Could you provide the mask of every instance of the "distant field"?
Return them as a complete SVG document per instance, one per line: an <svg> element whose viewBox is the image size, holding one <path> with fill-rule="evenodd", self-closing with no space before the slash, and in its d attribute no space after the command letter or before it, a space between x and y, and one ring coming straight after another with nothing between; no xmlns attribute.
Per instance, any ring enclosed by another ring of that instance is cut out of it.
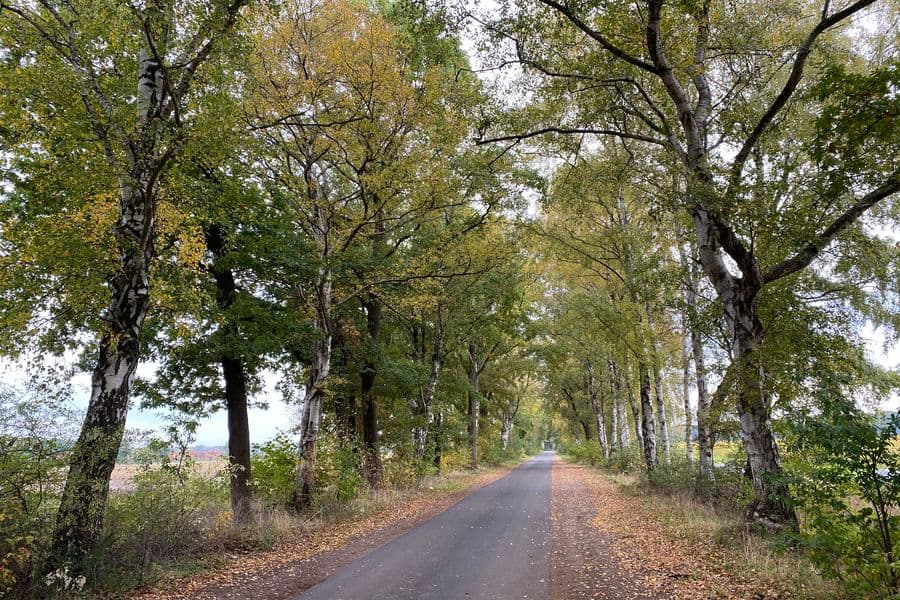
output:
<svg viewBox="0 0 900 600"><path fill-rule="evenodd" d="M145 466L136 464L116 464L111 477L110 486L110 490L114 492L121 491L128 491L131 487L131 482L135 475ZM225 467L226 463L225 458L219 457L211 460L197 461L191 466L191 473L198 476L211 478L215 476Z"/></svg>

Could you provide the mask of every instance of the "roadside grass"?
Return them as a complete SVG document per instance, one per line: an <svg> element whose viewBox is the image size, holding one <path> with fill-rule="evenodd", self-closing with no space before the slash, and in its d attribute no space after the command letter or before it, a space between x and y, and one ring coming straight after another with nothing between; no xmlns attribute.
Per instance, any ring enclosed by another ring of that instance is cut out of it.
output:
<svg viewBox="0 0 900 600"><path fill-rule="evenodd" d="M642 516L649 527L656 527L663 543L686 544L697 549L695 562L683 565L686 571L696 570L698 579L708 567L722 569L743 579L752 579L765 594L758 598L790 598L800 600L818 600L850 598L850 594L837 582L824 578L804 553L794 547L783 537L758 533L747 528L742 519L738 504L732 500L710 502L699 499L687 486L663 487L653 485L642 475L609 472L601 467L596 474L611 483ZM714 561L719 564L709 565L707 561ZM718 551L703 552L713 548ZM572 462L571 457L563 457Z"/></svg>
<svg viewBox="0 0 900 600"><path fill-rule="evenodd" d="M212 508L194 517L196 528L183 534L199 536L195 543L181 551L174 548L178 543L170 533L159 540L144 540L140 532L124 531L123 535L131 535L130 544L140 545L145 542L173 544L173 550L160 559L142 562L138 556L120 560L96 578L92 591L96 597L113 598L138 597L166 597L161 590L184 586L192 578L210 576L235 564L257 564L263 569L271 559L282 560L281 554L304 558L339 547L353 537L403 518L411 507L438 501L442 498L465 490L481 481L498 476L520 460L510 458L502 464L479 469L450 471L408 482L404 485L375 490L367 490L344 502L327 496L308 513L302 514L254 501L252 519L246 525L232 526L226 496L214 503Z"/></svg>

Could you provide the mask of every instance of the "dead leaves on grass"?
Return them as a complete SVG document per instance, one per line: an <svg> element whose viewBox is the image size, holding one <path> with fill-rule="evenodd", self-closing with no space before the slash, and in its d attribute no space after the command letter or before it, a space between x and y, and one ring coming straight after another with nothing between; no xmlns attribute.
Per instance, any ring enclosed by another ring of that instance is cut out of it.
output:
<svg viewBox="0 0 900 600"><path fill-rule="evenodd" d="M583 491L579 495L591 498L594 503L591 524L599 530L609 542L604 548L627 576L635 577L660 597L696 600L708 599L781 600L793 597L787 591L754 578L753 574L740 573L730 552L710 539L705 543L678 530L677 526L665 523L653 509L652 497L639 497L627 494L600 472L580 466L560 462L553 466L557 477L572 480L571 487Z"/></svg>

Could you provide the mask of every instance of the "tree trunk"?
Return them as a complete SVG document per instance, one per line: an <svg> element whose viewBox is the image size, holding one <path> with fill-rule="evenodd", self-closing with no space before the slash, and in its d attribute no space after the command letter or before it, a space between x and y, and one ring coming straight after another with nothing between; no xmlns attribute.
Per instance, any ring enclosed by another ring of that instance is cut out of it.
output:
<svg viewBox="0 0 900 600"><path fill-rule="evenodd" d="M468 410L469 421L468 430L470 449L470 469L478 469L478 441L479 425L480 403L479 380L480 371L477 353L477 347L475 343L468 343L468 352L470 364L469 371Z"/></svg>
<svg viewBox="0 0 900 600"><path fill-rule="evenodd" d="M668 430L667 418L662 390L662 382L660 370L654 369L654 392L656 408L656 418L659 428L666 463L671 463L671 453L670 440Z"/></svg>
<svg viewBox="0 0 900 600"><path fill-rule="evenodd" d="M380 339L381 309L381 302L376 296L369 296L363 303L367 317L367 327L372 347L369 356L360 372L362 405L363 406L363 474L371 489L381 489L383 482L383 475L378 436L377 405L373 390L376 376L377 363L372 358L372 353L378 350Z"/></svg>
<svg viewBox="0 0 900 600"><path fill-rule="evenodd" d="M513 423L513 419L511 415L505 414L502 416L501 433L501 448L504 452L508 449L509 443L509 438Z"/></svg>
<svg viewBox="0 0 900 600"><path fill-rule="evenodd" d="M228 426L228 452L232 517L234 523L246 523L251 517L251 492L250 488L251 468L251 452L249 432L248 403L246 380L243 361L235 358L223 357L221 362L225 384L225 392Z"/></svg>
<svg viewBox="0 0 900 600"><path fill-rule="evenodd" d="M749 257L741 267L743 276L739 278L730 274L719 252L719 246L710 215L704 208L697 206L692 211L698 245L698 254L704 270L715 288L724 309L725 319L731 333L733 362L729 369L734 369L738 411L754 489L754 498L747 510L747 519L770 525L797 528L797 516L790 504L788 488L785 482L770 421L770 400L765 385L765 375L762 364L756 353L763 339L763 327L759 317L757 304L762 283L762 276L753 258Z"/></svg>
<svg viewBox="0 0 900 600"><path fill-rule="evenodd" d="M633 387L629 384L627 387L627 398L633 420L635 434L637 443L642 452L645 448L643 435L641 411L641 407L635 400Z"/></svg>
<svg viewBox="0 0 900 600"><path fill-rule="evenodd" d="M612 361L608 359L607 364L611 383L611 387L613 398L613 427L618 447L621 452L625 452L630 442L629 435L627 417L625 412L624 401L620 376L618 369Z"/></svg>
<svg viewBox="0 0 900 600"><path fill-rule="evenodd" d="M656 409L655 416L657 428L663 448L664 459L666 463L671 462L671 450L666 411L662 391L662 383L658 343L653 330L653 322L649 303L645 303L645 313L647 321L648 333L651 339L652 357L653 366L652 369L654 393Z"/></svg>
<svg viewBox="0 0 900 600"><path fill-rule="evenodd" d="M566 388L561 389L569 402L570 407L576 420L582 429L585 441L590 441L593 439L592 428L589 422L582 417L574 397L572 395Z"/></svg>
<svg viewBox="0 0 900 600"><path fill-rule="evenodd" d="M611 421L611 428L610 451L611 454L615 453L617 449L621 447L621 437L618 413L618 399L614 393L611 396L611 409L610 413Z"/></svg>
<svg viewBox="0 0 900 600"><path fill-rule="evenodd" d="M150 173L136 167L132 174L132 181L123 185L121 192L121 214L115 229L119 250L118 272L109 280L111 296L104 318L106 329L99 342L98 357L92 372L91 395L79 437L71 453L68 474L56 518L52 553L56 561L71 563L76 571L81 559L95 547L101 535L110 479L124 431L132 382L139 361L142 327L150 305L150 264L154 253L152 240L155 234L156 206Z"/></svg>
<svg viewBox="0 0 900 600"><path fill-rule="evenodd" d="M436 388L442 366L443 350L443 337L441 321L441 311L439 306L437 313L437 322L431 356L431 362L429 378L420 395L420 401L412 406L414 418L420 421L413 426L414 452L418 461L424 460L427 444L428 431L432 418L432 412ZM419 360L424 359L425 351L425 334L423 329L422 334L422 347Z"/></svg>
<svg viewBox="0 0 900 600"><path fill-rule="evenodd" d="M605 459L609 460L610 454L609 443L608 443L605 424L605 409L602 397L598 402L597 385L592 364L588 361L587 365L588 377L588 392L592 410L596 419L597 433L599 442Z"/></svg>
<svg viewBox="0 0 900 600"><path fill-rule="evenodd" d="M222 332L224 351L220 359L225 387L225 400L228 428L228 453L232 517L234 524L245 523L251 516L251 502L250 479L251 475L247 385L244 364L240 356L231 350L231 346L238 342L236 329L226 313ZM224 314L234 304L237 288L233 272L216 263L226 255L226 233L222 225L212 224L204 231L207 250L215 257L210 269L217 286L217 308Z"/></svg>
<svg viewBox="0 0 900 600"><path fill-rule="evenodd" d="M770 399L765 386L765 372L756 353L762 338L762 327L755 312L755 307L745 302L739 302L744 305L735 311L741 324L735 337L735 362L738 369L738 412L750 467L755 496L746 513L751 520L779 526L786 524L796 529L797 517L789 502L789 492L782 470L777 446L770 423L771 411Z"/></svg>
<svg viewBox="0 0 900 600"><path fill-rule="evenodd" d="M442 467L443 432L442 428L443 424L443 414L440 410L435 414L434 423L436 433L434 437L434 452L433 463L436 470L439 473Z"/></svg>
<svg viewBox="0 0 900 600"><path fill-rule="evenodd" d="M687 463L692 466L694 457L693 452L693 436L692 413L690 401L690 353L689 328L687 323L689 318L686 313L682 315L683 324L681 353L682 351L682 387L684 411L684 425L685 455Z"/></svg>
<svg viewBox="0 0 900 600"><path fill-rule="evenodd" d="M691 343L695 366L695 376L698 393L698 447L699 455L698 459L700 482L701 489L705 488L714 482L715 478L713 459L714 444L713 419L711 413L711 403L706 378L705 357L701 337L698 331L692 327L691 336Z"/></svg>
<svg viewBox="0 0 900 600"><path fill-rule="evenodd" d="M630 444L630 431L628 427L628 422L624 399L620 395L617 399L616 404L617 418L619 425L619 435L618 440L619 450L624 452Z"/></svg>
<svg viewBox="0 0 900 600"><path fill-rule="evenodd" d="M330 371L331 361L332 339L329 315L331 299L332 277L330 272L321 267L318 275L314 302L316 313L313 324L320 337L314 348L305 391L301 419L298 463L293 503L297 510L307 509L311 504L316 485L316 447L321 419L325 385Z"/></svg>
<svg viewBox="0 0 900 600"><path fill-rule="evenodd" d="M644 365L640 365L639 369L640 377L641 430L643 445L643 452L645 461L648 471L652 471L657 464L656 434L655 430L653 412L651 397L651 383L649 369Z"/></svg>

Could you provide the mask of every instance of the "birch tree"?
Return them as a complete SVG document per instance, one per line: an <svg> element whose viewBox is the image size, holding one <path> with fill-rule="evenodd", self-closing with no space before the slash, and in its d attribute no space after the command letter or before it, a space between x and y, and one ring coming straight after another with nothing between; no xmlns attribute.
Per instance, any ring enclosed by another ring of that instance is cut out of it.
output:
<svg viewBox="0 0 900 600"><path fill-rule="evenodd" d="M538 126L512 125L512 130L485 133L484 142L518 143L537 136L584 135L616 138L649 155L661 149L678 164L684 195L674 204L691 215L700 262L722 305L731 335L737 406L756 496L746 511L750 520L777 526L797 526L771 426L771 398L761 357L765 328L758 308L766 290L794 278L856 226L861 216L891 198L900 187L895 158L884 158L865 163L855 160L860 148L878 149L878 157L897 157L897 138L878 126L864 130L848 124L877 118L892 95L884 82L890 60L883 53L865 57L861 46L854 51L837 31L876 4L876 0L814 6L791 3L726 5L712 0L689 6L667 4L663 0L599 6L538 0L491 22L497 40L506 40L516 62L542 83L538 99L523 115ZM844 104L841 93L864 81L870 103ZM792 165L804 164L801 170L781 171L783 185L766 189L765 180L785 167L789 146ZM558 99L574 93L578 110L554 110ZM856 69L858 77L846 77L846 68ZM785 127L803 121L808 127ZM820 95L809 95L819 85ZM772 210L780 216L769 221Z"/></svg>
<svg viewBox="0 0 900 600"><path fill-rule="evenodd" d="M181 5L162 3L110 5L72 2L4 2L1 7L3 46L11 49L21 68L36 72L48 67L70 85L73 94L55 97L59 107L71 101L66 111L88 133L78 152L95 152L104 159L93 167L112 183L119 203L114 228L116 254L107 282L109 301L101 319L92 376L91 396L80 436L72 452L69 472L59 508L54 546L56 559L77 561L95 546L101 531L109 481L123 432L134 373L141 356L142 329L151 305L151 270L154 260L161 185L172 162L189 142L193 118L191 111L202 68L227 41L238 20L244 2L200 2ZM59 125L42 107L24 118L46 120L48 125ZM53 147L47 138L21 141L32 146ZM115 35L106 40L111 27Z"/></svg>

